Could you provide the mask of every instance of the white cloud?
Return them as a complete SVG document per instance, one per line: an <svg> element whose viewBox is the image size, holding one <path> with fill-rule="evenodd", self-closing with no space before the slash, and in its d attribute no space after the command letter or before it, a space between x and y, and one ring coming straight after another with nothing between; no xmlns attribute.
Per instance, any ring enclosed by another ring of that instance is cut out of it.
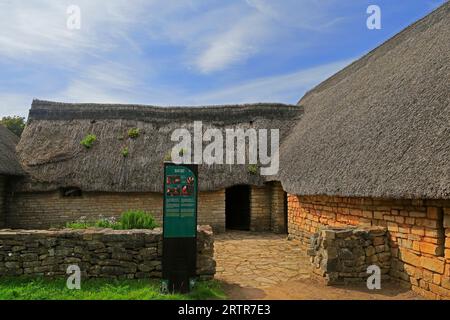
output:
<svg viewBox="0 0 450 320"><path fill-rule="evenodd" d="M291 73L256 79L221 89L188 98L191 104L218 104L241 103L264 102L277 102L296 103L306 91L310 89L335 73L350 63L352 59L335 62Z"/></svg>
<svg viewBox="0 0 450 320"><path fill-rule="evenodd" d="M195 64L202 73L209 73L222 70L231 65L244 62L247 58L256 54L261 50L262 45L271 33L269 26L266 19L260 15L255 14L241 20L237 23L229 30L212 38L211 40L197 58Z"/></svg>

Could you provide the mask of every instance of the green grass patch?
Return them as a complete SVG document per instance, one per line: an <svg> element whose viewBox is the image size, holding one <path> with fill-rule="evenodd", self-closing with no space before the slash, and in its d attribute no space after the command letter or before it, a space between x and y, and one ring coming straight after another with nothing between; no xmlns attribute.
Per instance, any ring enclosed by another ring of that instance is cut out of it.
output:
<svg viewBox="0 0 450 320"><path fill-rule="evenodd" d="M90 149L93 145L97 138L95 135L91 134L88 135L79 143L87 149Z"/></svg>
<svg viewBox="0 0 450 320"><path fill-rule="evenodd" d="M198 282L194 290L190 293L185 295L181 294L162 294L160 291L160 280L119 280L99 279L81 280L81 290L69 290L66 286L66 279L26 278L20 277L18 278L0 278L0 300L213 300L226 299L226 295L217 281L210 281Z"/></svg>

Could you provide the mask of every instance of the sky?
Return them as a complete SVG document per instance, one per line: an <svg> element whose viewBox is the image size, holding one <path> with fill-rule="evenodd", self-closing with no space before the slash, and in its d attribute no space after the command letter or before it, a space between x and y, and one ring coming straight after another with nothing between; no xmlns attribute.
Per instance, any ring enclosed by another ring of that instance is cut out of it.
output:
<svg viewBox="0 0 450 320"><path fill-rule="evenodd" d="M295 104L310 89L441 5L446 0L171 0L0 0L0 116L17 115L26 117L33 99L67 102L122 103L160 105L207 105L264 102L278 102ZM381 11L381 29L370 30L366 25L368 5L378 5ZM80 28L71 29L67 26L74 16L68 8L74 5L80 9Z"/></svg>

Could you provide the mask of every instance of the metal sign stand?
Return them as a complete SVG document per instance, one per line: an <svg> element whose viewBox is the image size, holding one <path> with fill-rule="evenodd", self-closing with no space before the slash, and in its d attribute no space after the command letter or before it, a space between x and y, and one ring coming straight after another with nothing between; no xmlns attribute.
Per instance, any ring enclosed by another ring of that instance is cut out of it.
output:
<svg viewBox="0 0 450 320"><path fill-rule="evenodd" d="M163 288L170 292L188 293L195 281L197 253L197 213L198 191L198 165L179 165L168 162L164 162L164 193L163 216L163 253L162 266Z"/></svg>

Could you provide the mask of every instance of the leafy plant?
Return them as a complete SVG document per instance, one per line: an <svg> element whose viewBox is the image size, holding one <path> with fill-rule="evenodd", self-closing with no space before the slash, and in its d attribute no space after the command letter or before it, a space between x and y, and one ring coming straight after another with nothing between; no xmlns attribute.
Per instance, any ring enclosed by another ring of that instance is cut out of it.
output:
<svg viewBox="0 0 450 320"><path fill-rule="evenodd" d="M152 215L143 211L137 210L129 210L131 211L124 212L121 216L119 220L119 224L121 225L121 229L127 230L130 229L153 229L159 227L158 223L157 223Z"/></svg>
<svg viewBox="0 0 450 320"><path fill-rule="evenodd" d="M248 169L248 172L253 175L257 175L258 173L258 166L255 164L250 164L247 169Z"/></svg>
<svg viewBox="0 0 450 320"><path fill-rule="evenodd" d="M125 147L122 151L122 155L124 158L128 157L129 153L129 151L128 147Z"/></svg>
<svg viewBox="0 0 450 320"><path fill-rule="evenodd" d="M92 134L88 134L80 143L81 145L88 149L90 149L94 143L97 139L98 138L94 135Z"/></svg>
<svg viewBox="0 0 450 320"><path fill-rule="evenodd" d="M172 158L170 150L165 156L164 159L164 161L172 161Z"/></svg>
<svg viewBox="0 0 450 320"><path fill-rule="evenodd" d="M16 135L20 137L25 127L25 117L15 116L9 117L11 116L5 116L7 117L3 117L0 121L0 125L4 125L6 127Z"/></svg>
<svg viewBox="0 0 450 320"><path fill-rule="evenodd" d="M135 139L139 137L140 133L140 129L138 128L131 128L133 129L129 129L128 134L129 137L133 139Z"/></svg>

